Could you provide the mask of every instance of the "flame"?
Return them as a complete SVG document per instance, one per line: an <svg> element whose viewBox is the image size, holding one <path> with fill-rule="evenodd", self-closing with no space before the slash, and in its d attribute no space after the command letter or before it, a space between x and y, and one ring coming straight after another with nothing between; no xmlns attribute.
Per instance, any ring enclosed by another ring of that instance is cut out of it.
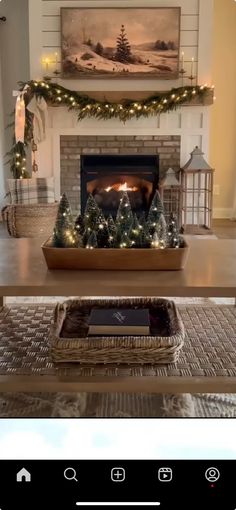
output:
<svg viewBox="0 0 236 510"><path fill-rule="evenodd" d="M138 188L134 186L132 187L128 186L127 182L123 183L118 183L113 185L106 188L105 189L106 192L110 192L112 190L119 191L123 191L125 192L130 191L134 192L138 191Z"/></svg>

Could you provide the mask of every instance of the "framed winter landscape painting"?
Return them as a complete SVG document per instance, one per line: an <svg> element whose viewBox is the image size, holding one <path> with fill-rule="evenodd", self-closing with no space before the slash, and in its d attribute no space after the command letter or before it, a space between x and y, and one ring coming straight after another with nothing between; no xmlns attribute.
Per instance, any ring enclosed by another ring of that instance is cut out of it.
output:
<svg viewBox="0 0 236 510"><path fill-rule="evenodd" d="M179 68L180 21L181 8L61 8L62 34L62 73L64 78L137 78L174 79L178 78Z"/></svg>

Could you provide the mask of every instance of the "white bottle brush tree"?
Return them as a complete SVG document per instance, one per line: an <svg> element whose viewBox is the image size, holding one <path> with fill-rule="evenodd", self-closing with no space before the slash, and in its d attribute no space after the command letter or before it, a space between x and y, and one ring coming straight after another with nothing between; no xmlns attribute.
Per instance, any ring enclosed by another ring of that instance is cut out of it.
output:
<svg viewBox="0 0 236 510"><path fill-rule="evenodd" d="M182 240L178 230L176 216L175 218L174 214L171 214L170 217L168 224L167 231L167 243L169 248L178 248L181 246L182 242Z"/></svg>

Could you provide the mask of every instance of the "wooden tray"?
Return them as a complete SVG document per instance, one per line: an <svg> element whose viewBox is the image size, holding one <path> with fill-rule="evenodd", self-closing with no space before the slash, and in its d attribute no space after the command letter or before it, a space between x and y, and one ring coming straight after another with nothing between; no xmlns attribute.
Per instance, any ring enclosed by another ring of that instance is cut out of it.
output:
<svg viewBox="0 0 236 510"><path fill-rule="evenodd" d="M49 269L62 270L179 270L184 269L187 259L189 248L186 242L184 242L184 248L172 249L168 248L163 250L155 249L103 249L67 248L57 248L50 246L50 241L46 241L42 246L44 256Z"/></svg>

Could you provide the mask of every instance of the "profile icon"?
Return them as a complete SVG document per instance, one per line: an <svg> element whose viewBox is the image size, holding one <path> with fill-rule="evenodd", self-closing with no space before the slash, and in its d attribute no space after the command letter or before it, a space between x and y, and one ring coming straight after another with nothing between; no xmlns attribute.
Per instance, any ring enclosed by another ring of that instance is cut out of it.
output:
<svg viewBox="0 0 236 510"><path fill-rule="evenodd" d="M214 467L213 467L206 469L205 476L206 480L212 483L214 483L218 481L220 477L220 473L218 469Z"/></svg>

